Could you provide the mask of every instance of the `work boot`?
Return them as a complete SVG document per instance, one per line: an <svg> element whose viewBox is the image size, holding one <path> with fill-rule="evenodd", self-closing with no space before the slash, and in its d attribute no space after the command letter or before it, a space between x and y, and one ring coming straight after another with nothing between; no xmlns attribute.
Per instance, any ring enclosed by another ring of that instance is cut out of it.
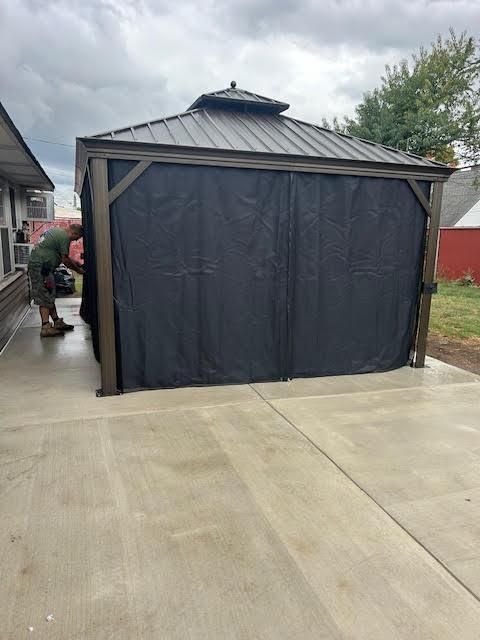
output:
<svg viewBox="0 0 480 640"><path fill-rule="evenodd" d="M63 336L64 334L63 330L60 329L53 326L49 323L50 324L43 325L41 329L41 333L40 334L42 338L44 337L48 337Z"/></svg>
<svg viewBox="0 0 480 640"><path fill-rule="evenodd" d="M70 331L74 330L74 325L71 325L64 322L63 318L56 318L58 319L54 321L54 328L58 329L62 331Z"/></svg>

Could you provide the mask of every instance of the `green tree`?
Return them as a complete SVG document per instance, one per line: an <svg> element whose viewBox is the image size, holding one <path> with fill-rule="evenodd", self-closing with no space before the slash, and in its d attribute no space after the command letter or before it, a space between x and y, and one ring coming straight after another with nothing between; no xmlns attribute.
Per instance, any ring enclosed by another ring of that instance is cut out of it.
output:
<svg viewBox="0 0 480 640"><path fill-rule="evenodd" d="M450 29L450 37L444 39L439 35L429 49L422 48L413 56L410 64L405 60L393 67L387 66L379 88L364 94L362 102L356 107L354 119L346 117L342 123L335 118L331 127L338 131L453 164L459 160L475 162L480 160L480 64L479 45L475 39L464 32L459 37Z"/></svg>

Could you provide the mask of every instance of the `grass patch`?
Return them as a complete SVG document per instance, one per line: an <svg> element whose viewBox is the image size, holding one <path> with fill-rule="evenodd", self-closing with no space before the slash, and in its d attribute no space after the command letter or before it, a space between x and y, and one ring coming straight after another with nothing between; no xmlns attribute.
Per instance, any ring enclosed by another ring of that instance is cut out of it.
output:
<svg viewBox="0 0 480 640"><path fill-rule="evenodd" d="M432 297L432 304L430 326L430 330L435 333L446 337L463 338L480 338L480 287L463 286L453 282L440 281L438 285L438 293Z"/></svg>
<svg viewBox="0 0 480 640"><path fill-rule="evenodd" d="M74 296L77 297L82 297L83 285L83 275L75 273L74 272L75 282L75 292Z"/></svg>

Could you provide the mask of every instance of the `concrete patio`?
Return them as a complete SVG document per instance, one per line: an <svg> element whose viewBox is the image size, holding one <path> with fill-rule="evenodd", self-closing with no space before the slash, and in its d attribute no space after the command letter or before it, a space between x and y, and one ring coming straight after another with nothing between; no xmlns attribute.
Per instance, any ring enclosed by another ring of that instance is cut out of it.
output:
<svg viewBox="0 0 480 640"><path fill-rule="evenodd" d="M406 368L388 373L239 386L152 391L100 399L95 397L100 375L92 353L89 332L78 317L77 300L64 302L62 313L77 325L73 335L40 341L36 310L27 318L0 360L0 530L1 534L0 635L1 639L114 640L238 640L326 639L345 640L478 640L480 634L480 380L474 375L430 359L425 370Z"/></svg>

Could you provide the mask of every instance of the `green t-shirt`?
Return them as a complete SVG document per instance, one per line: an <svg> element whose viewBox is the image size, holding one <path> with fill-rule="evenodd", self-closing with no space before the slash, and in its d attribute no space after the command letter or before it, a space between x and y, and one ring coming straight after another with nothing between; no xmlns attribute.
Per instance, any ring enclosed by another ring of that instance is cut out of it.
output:
<svg viewBox="0 0 480 640"><path fill-rule="evenodd" d="M29 264L41 266L47 264L53 270L58 267L62 260L62 256L69 255L70 241L66 230L59 227L53 227L46 231L38 243L31 252Z"/></svg>

